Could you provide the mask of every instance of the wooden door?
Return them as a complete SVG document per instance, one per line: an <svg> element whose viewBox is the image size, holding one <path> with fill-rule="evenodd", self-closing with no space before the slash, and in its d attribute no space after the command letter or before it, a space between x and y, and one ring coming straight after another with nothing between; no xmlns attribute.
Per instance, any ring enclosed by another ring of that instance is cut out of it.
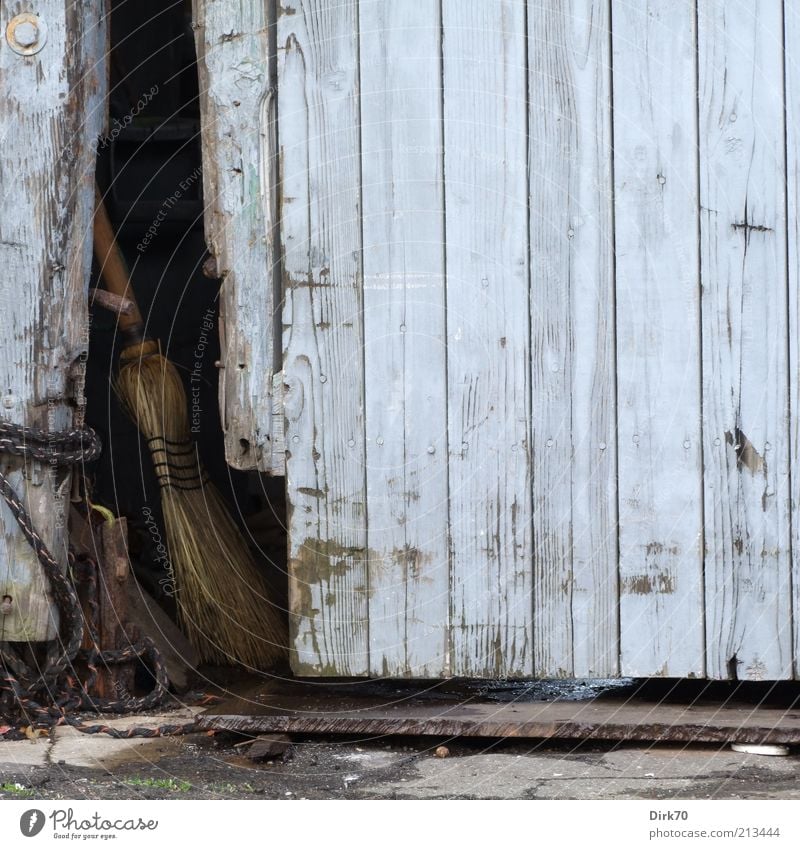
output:
<svg viewBox="0 0 800 849"><path fill-rule="evenodd" d="M650 675L756 679L793 678L798 639L791 615L798 581L792 555L797 443L797 230L796 47L799 24L789 2L563 0L544 5L514 0L297 0L270 12L232 2L198 3L209 236L225 279L224 401L230 463L285 474L289 501L290 609L294 669L302 675L512 677Z"/></svg>

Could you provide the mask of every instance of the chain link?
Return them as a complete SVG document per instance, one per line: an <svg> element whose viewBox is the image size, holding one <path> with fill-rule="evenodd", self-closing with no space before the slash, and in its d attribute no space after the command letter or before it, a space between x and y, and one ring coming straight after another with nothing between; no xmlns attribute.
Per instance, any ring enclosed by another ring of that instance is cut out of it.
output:
<svg viewBox="0 0 800 849"><path fill-rule="evenodd" d="M5 476L0 471L0 493L41 565L60 615L58 639L50 642L43 667L35 667L24 659L13 643L0 642L0 711L10 717L16 716L16 726L49 727L69 723L85 733L104 733L116 737L151 737L195 731L195 724L166 725L155 728L133 728L122 731L103 725L85 726L71 714L77 711L128 713L151 709L161 704L167 694L168 680L163 659L152 641L147 637L123 649L101 651L98 646L97 563L90 557L69 552L69 577L64 573L37 531L25 506ZM54 433L0 421L0 452L62 466L88 462L97 458L101 451L101 441L91 428ZM88 693L96 681L98 664L119 665L138 660L150 670L155 682L152 691L139 699L129 696L112 699L98 699ZM86 583L90 616L85 620L92 647L82 651L84 619L74 582ZM89 675L83 682L74 666L82 661Z"/></svg>

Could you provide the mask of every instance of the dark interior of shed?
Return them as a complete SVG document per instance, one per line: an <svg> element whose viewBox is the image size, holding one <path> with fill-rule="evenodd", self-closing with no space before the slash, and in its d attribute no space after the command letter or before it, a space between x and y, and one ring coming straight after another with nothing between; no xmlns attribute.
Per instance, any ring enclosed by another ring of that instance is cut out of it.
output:
<svg viewBox="0 0 800 849"><path fill-rule="evenodd" d="M179 368L191 406L192 434L211 481L217 486L264 572L277 605L286 609L286 529L283 479L236 471L226 465L218 402L219 350L218 327L219 280L215 279L204 239L198 79L191 19L191 3L114 0L111 5L109 126L98 147L97 182L127 264L148 337L159 340L163 354ZM86 471L91 500L128 519L130 563L136 580L173 619L176 613L173 585L163 547L165 536L158 483L147 448L134 423L121 406L113 385L121 348L116 316L95 304L90 313L90 353L86 377L87 423L99 433L105 446L101 458ZM101 287L96 261L91 285Z"/></svg>

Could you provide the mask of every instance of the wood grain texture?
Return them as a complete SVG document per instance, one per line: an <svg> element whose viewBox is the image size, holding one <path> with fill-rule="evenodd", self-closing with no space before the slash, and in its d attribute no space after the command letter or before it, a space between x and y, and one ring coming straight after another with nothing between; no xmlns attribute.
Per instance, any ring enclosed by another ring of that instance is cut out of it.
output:
<svg viewBox="0 0 800 849"><path fill-rule="evenodd" d="M533 671L531 497L528 264L527 93L525 11L523 4L502 0L443 0L444 135L445 157L450 530L451 538L452 674L477 677L530 675Z"/></svg>
<svg viewBox="0 0 800 849"><path fill-rule="evenodd" d="M219 714L201 716L198 721L200 729L229 731L248 736L279 732L291 734L342 735L504 738L538 740L602 740L662 743L781 745L800 745L800 729L795 715L787 716L784 710L751 707L726 710L717 706L641 706L620 702L586 705L578 702L525 704L520 706L489 704L445 705L440 702L422 705L403 703L401 710L349 702L336 711L329 700L324 711L309 714L304 703L279 697L272 712L263 715Z"/></svg>
<svg viewBox="0 0 800 849"><path fill-rule="evenodd" d="M0 306L3 326L0 365L0 416L14 423L60 431L73 425L73 409L70 402L82 397L88 338L88 281L92 250L91 223L94 201L94 162L97 138L102 126L106 80L104 68L105 25L102 2L67 3L43 0L34 9L48 30L43 48L32 56L21 56L11 49L4 34L7 23L17 14L31 11L30 5L15 1L4 4L0 42L0 82L4 94L0 106L0 139L3 145L0 167ZM53 638L57 622L40 565L4 503L0 508L0 594L13 597L12 614L0 618L0 641L38 641ZM53 553L66 569L67 523L71 475L68 469L3 456L1 468L26 503L34 524Z"/></svg>
<svg viewBox="0 0 800 849"><path fill-rule="evenodd" d="M441 97L441 20L438 0L367 0L360 4L360 31L364 268L364 317L368 543L370 562L370 674L435 678L449 674L449 572L448 537L443 172Z"/></svg>
<svg viewBox="0 0 800 849"><path fill-rule="evenodd" d="M615 393L611 137L611 88L609 22L607 0L577 0L529 7L530 125L530 198L532 405L535 671L538 676L611 676L618 672L618 660Z"/></svg>
<svg viewBox="0 0 800 849"><path fill-rule="evenodd" d="M800 744L800 717L773 692L770 707L732 702L729 693L722 696L705 693L706 685L698 684L693 698L687 691L656 701L635 692L607 692L590 699L537 699L536 686L492 694L490 685L481 685L482 692L453 692L448 682L415 690L396 683L391 696L366 682L354 684L331 682L324 688L300 682L276 683L269 682L211 707L197 718L201 729L223 729L248 734L271 732L322 734L415 735L558 739L714 743L727 742Z"/></svg>
<svg viewBox="0 0 800 849"><path fill-rule="evenodd" d="M782 3L770 0L754 4L740 0L706 0L698 5L699 41L701 242L703 298L703 394L705 467L707 672L710 678L778 679L792 676L789 485L787 295L782 35Z"/></svg>
<svg viewBox="0 0 800 849"><path fill-rule="evenodd" d="M355 0L326 5L315 0L301 0L281 9L278 21L279 133L282 179L282 236L286 298L283 335L290 548L290 621L294 672L309 675L360 675L368 672L367 594L368 581L364 439L364 367L363 362L360 145L358 85L358 8Z"/></svg>
<svg viewBox="0 0 800 849"><path fill-rule="evenodd" d="M272 376L281 369L275 354L279 326L273 321L279 312L279 256L276 231L277 179L274 74L274 3L233 0L193 0L200 86L206 239L223 282L220 295L220 323L221 345L220 400L227 463L236 468L283 472L284 456L272 438Z"/></svg>
<svg viewBox="0 0 800 849"><path fill-rule="evenodd" d="M800 504L800 8L795 4L784 4L785 85L787 172L787 222L789 377L789 447L790 507L793 513L791 527L792 572L791 576L792 594L794 677L800 677L800 523L794 513Z"/></svg>
<svg viewBox="0 0 800 849"><path fill-rule="evenodd" d="M279 470L278 430L269 420L283 405L290 512L290 596L296 672L312 675L465 676L697 676L777 679L791 676L800 638L791 609L800 610L800 576L791 581L791 549L800 543L790 504L800 504L800 474L789 476L800 452L800 300L798 125L800 20L792 6L775 0L568 0L552 4L493 0L299 0L283 6L278 24L280 208L284 282L283 392L268 392L275 373L268 328L273 294L275 179L268 162L274 123L264 11L223 0L204 9L205 139L210 155L205 189L214 202L208 224L227 286L226 354L246 366L226 376L229 459L243 438L254 452L231 462ZM234 95L230 80L243 77L247 101Z"/></svg>
<svg viewBox="0 0 800 849"><path fill-rule="evenodd" d="M697 221L698 213L694 3L687 0L649 0L635 4L616 0L612 1L616 266L621 667L622 675L688 676L704 673L700 363Z"/></svg>

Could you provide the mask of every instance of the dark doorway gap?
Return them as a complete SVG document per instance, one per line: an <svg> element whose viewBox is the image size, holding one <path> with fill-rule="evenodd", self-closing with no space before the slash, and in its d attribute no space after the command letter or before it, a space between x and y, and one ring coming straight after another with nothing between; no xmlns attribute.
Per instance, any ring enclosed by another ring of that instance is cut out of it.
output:
<svg viewBox="0 0 800 849"><path fill-rule="evenodd" d="M97 178L126 261L149 336L159 340L165 355L175 364L184 379L194 439L213 483L218 487L264 568L278 604L286 607L286 524L284 479L233 470L226 465L218 401L218 297L220 281L208 278L202 271L208 256L204 238L198 80L191 17L191 3L111 0L109 125L98 147ZM137 580L172 616L176 613L173 599L164 589L164 561L156 548L165 537L158 485L147 450L134 424L119 404L112 385L120 354L115 317L96 305L90 313L90 352L86 377L87 423L97 430L104 442L103 456L86 472L92 500L128 520L132 566ZM100 286L95 266L90 285Z"/></svg>

